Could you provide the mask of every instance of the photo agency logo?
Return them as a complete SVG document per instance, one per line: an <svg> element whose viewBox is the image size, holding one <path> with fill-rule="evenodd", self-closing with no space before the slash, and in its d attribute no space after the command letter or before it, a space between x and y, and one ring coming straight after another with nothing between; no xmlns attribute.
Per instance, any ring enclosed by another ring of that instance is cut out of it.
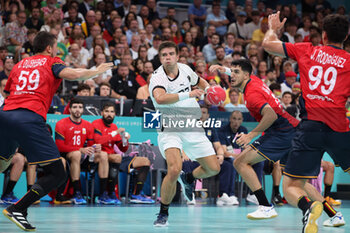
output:
<svg viewBox="0 0 350 233"><path fill-rule="evenodd" d="M217 119L211 118L209 116L202 116L200 112L192 111L188 109L183 111L176 109L175 113L173 108L172 111L161 111L157 110L156 112L144 112L143 123L143 129L161 129L161 131L172 132L183 132L200 131L204 128L221 128L222 124L222 121Z"/></svg>

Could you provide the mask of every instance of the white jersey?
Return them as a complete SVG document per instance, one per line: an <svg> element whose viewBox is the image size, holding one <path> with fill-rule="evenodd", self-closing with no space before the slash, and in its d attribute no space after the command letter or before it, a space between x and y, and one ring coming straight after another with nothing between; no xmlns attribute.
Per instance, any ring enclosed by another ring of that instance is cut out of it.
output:
<svg viewBox="0 0 350 233"><path fill-rule="evenodd" d="M149 89L151 99L155 108L161 112L163 116L166 115L172 115L177 114L180 118L184 118L179 115L189 115L198 119L201 117L201 111L198 103L195 98L190 98L170 104L158 104L155 100L153 94L153 90L157 88L162 88L168 93L172 94L184 92L191 92L191 86L198 85L200 79L196 73L187 65L181 63L177 63L178 68L179 72L177 77L173 79L168 76L165 72L163 65L154 71L150 80Z"/></svg>

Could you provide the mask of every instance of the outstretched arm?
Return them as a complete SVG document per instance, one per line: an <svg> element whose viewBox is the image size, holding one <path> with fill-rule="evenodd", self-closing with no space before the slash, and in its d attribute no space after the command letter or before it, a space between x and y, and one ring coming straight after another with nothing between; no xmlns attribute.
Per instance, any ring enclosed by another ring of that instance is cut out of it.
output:
<svg viewBox="0 0 350 233"><path fill-rule="evenodd" d="M280 18L280 13L279 11L275 14L273 14L269 15L268 19L269 29L265 34L264 39L262 43L262 47L269 53L275 55L284 57L285 53L283 47L283 43L278 38L277 33L284 25L286 21L285 17L281 23Z"/></svg>
<svg viewBox="0 0 350 233"><path fill-rule="evenodd" d="M79 80L85 80L93 77L97 75L101 74L110 69L113 67L113 63L103 63L100 65L95 69L72 68L66 67L68 68L64 68L59 74L59 77L64 79L72 81Z"/></svg>

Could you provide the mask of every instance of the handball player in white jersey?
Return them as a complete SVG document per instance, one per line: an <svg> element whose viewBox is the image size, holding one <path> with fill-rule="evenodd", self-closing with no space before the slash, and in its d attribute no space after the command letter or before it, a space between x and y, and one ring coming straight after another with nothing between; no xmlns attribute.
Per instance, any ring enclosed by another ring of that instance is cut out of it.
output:
<svg viewBox="0 0 350 233"><path fill-rule="evenodd" d="M160 227L168 225L168 209L176 191L176 183L178 179L182 186L185 196L188 201L192 201L192 190L195 179L213 176L219 173L220 167L214 149L205 134L203 129L196 129L189 133L188 129L162 127L158 134L158 143L160 151L167 162L167 174L163 180L161 190L161 202L160 211L154 225ZM201 110L195 98L202 96L209 85L205 80L199 77L189 66L177 62L179 57L178 52L178 48L175 43L166 41L162 43L159 48L159 57L162 65L153 73L150 82L149 89L151 98L155 107L165 118L169 116L168 120L177 121L185 120L186 116L196 119L201 118ZM182 167L182 149L190 159L199 161L200 166L191 173L181 173ZM197 86L200 88L191 91L191 86Z"/></svg>

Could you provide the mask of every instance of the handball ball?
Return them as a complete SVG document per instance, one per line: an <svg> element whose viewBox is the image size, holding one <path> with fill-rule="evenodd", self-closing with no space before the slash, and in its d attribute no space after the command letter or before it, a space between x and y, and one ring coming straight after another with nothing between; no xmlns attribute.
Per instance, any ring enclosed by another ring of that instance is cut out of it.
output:
<svg viewBox="0 0 350 233"><path fill-rule="evenodd" d="M219 86L213 86L209 88L208 88L207 92L206 97L209 103L213 105L218 105L223 104L226 98L226 93L224 89Z"/></svg>

